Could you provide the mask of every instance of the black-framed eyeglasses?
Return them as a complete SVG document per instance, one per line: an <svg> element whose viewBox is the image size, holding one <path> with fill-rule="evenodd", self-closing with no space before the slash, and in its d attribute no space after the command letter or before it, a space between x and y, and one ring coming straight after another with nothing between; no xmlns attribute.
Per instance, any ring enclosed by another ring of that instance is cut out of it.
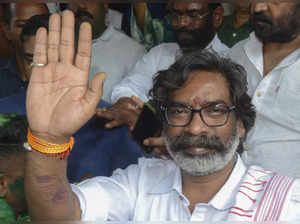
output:
<svg viewBox="0 0 300 224"><path fill-rule="evenodd" d="M188 126L191 122L195 113L199 113L202 121L209 127L218 127L223 126L227 123L229 116L230 112L237 108L234 106L227 106L226 104L222 103L211 104L200 109L194 109L187 105L175 102L163 107L164 115L168 125L176 127L183 127Z"/></svg>
<svg viewBox="0 0 300 224"><path fill-rule="evenodd" d="M176 24L177 24L182 20L180 19L184 19L187 23L191 23L196 21L200 21L202 20L210 14L210 12L208 12L200 14L200 12L196 11L188 12L183 14L175 11L171 11L170 13L171 19L172 22Z"/></svg>

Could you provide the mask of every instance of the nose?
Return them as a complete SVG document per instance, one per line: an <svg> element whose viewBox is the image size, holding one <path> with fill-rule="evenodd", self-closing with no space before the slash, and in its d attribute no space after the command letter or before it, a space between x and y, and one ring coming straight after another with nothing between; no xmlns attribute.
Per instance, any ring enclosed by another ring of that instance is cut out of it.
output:
<svg viewBox="0 0 300 224"><path fill-rule="evenodd" d="M267 11L268 7L268 4L265 2L254 2L253 5L253 12L257 13L265 11Z"/></svg>
<svg viewBox="0 0 300 224"><path fill-rule="evenodd" d="M177 20L178 20L177 25L177 26L181 28L182 27L187 27L185 26L189 25L190 22L188 17L184 15L180 16L179 16Z"/></svg>
<svg viewBox="0 0 300 224"><path fill-rule="evenodd" d="M78 3L79 5L78 4L79 8L83 9L87 9L87 4L83 2Z"/></svg>
<svg viewBox="0 0 300 224"><path fill-rule="evenodd" d="M193 117L189 125L185 127L185 131L191 134L192 135L208 134L208 130L209 128L203 121L201 117L199 111L198 113L194 113Z"/></svg>

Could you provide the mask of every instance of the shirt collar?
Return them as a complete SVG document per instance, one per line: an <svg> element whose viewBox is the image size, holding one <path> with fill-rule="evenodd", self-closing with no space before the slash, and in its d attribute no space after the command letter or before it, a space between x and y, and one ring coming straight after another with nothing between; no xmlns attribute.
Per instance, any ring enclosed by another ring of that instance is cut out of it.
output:
<svg viewBox="0 0 300 224"><path fill-rule="evenodd" d="M207 45L206 49L208 50L212 49L213 51L218 53L218 54L222 56L226 56L228 54L229 50L229 49L226 45L222 43L217 34L215 34L214 39Z"/></svg>
<svg viewBox="0 0 300 224"><path fill-rule="evenodd" d="M208 204L219 210L225 210L230 208L234 205L235 201L235 197L238 190L241 179L245 175L246 171L246 167L238 154L236 163L230 175L225 183L215 196L210 200ZM158 177L159 181L154 184L149 188L148 193L151 194L163 194L171 192L173 190L177 191L182 196L182 179L180 170L178 166L172 161L169 162L173 164L172 168L166 166L166 170L171 170L167 173L164 173L162 178Z"/></svg>
<svg viewBox="0 0 300 224"><path fill-rule="evenodd" d="M210 205L219 210L226 210L232 207L235 203L235 197L239 188L240 182L243 176L245 175L246 171L246 167L241 159L239 155L238 154L236 163L230 175L225 183L222 187L217 193L209 202Z"/></svg>
<svg viewBox="0 0 300 224"><path fill-rule="evenodd" d="M103 33L98 38L93 40L93 44L98 42L99 41L108 41L112 38L114 31L114 29L112 25L109 25Z"/></svg>
<svg viewBox="0 0 300 224"><path fill-rule="evenodd" d="M261 41L257 38L254 32L253 31L250 35L249 40L245 43L244 48L245 53L249 59L256 68L260 73L263 77L264 72L263 51L263 45ZM300 49L297 49L281 61L274 69L277 69L288 66L299 60L300 56Z"/></svg>

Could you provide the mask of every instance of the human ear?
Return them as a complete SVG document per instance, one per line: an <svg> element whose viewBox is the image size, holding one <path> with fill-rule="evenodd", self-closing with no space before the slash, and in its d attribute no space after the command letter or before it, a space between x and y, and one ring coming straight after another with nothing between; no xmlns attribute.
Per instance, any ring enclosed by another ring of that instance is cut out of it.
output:
<svg viewBox="0 0 300 224"><path fill-rule="evenodd" d="M223 22L224 10L225 9L221 6L220 6L216 8L213 13L213 25L216 31L218 29Z"/></svg>
<svg viewBox="0 0 300 224"><path fill-rule="evenodd" d="M108 3L103 3L104 11L106 14L108 12L109 8L109 7Z"/></svg>
<svg viewBox="0 0 300 224"><path fill-rule="evenodd" d="M239 137L241 138L239 139L245 139L246 135L246 130L244 125L242 121L240 120L238 120L237 132Z"/></svg>
<svg viewBox="0 0 300 224"><path fill-rule="evenodd" d="M6 197L8 193L8 182L6 176L1 176L0 179L0 198L6 198Z"/></svg>
<svg viewBox="0 0 300 224"><path fill-rule="evenodd" d="M0 22L0 31L1 31L0 33L3 33L4 34L6 39L8 40L12 40L12 33L9 28L9 25L4 22Z"/></svg>

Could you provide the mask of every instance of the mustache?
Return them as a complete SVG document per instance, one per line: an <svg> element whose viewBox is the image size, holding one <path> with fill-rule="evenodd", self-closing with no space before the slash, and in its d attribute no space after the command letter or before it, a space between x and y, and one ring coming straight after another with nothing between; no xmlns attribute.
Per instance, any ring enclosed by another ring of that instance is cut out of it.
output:
<svg viewBox="0 0 300 224"><path fill-rule="evenodd" d="M187 33L192 34L196 32L195 30L189 30L184 28L180 28L178 29L174 29L176 33Z"/></svg>
<svg viewBox="0 0 300 224"><path fill-rule="evenodd" d="M273 25L273 21L268 17L262 13L254 13L251 18L252 23L261 22L268 23L266 24Z"/></svg>
<svg viewBox="0 0 300 224"><path fill-rule="evenodd" d="M219 137L215 136L211 136L211 137L205 135L195 136L184 134L186 135L178 136L176 137L171 140L174 151L175 152L184 151L189 149L190 148L204 148L214 150L221 152L226 150L225 146L222 142Z"/></svg>

